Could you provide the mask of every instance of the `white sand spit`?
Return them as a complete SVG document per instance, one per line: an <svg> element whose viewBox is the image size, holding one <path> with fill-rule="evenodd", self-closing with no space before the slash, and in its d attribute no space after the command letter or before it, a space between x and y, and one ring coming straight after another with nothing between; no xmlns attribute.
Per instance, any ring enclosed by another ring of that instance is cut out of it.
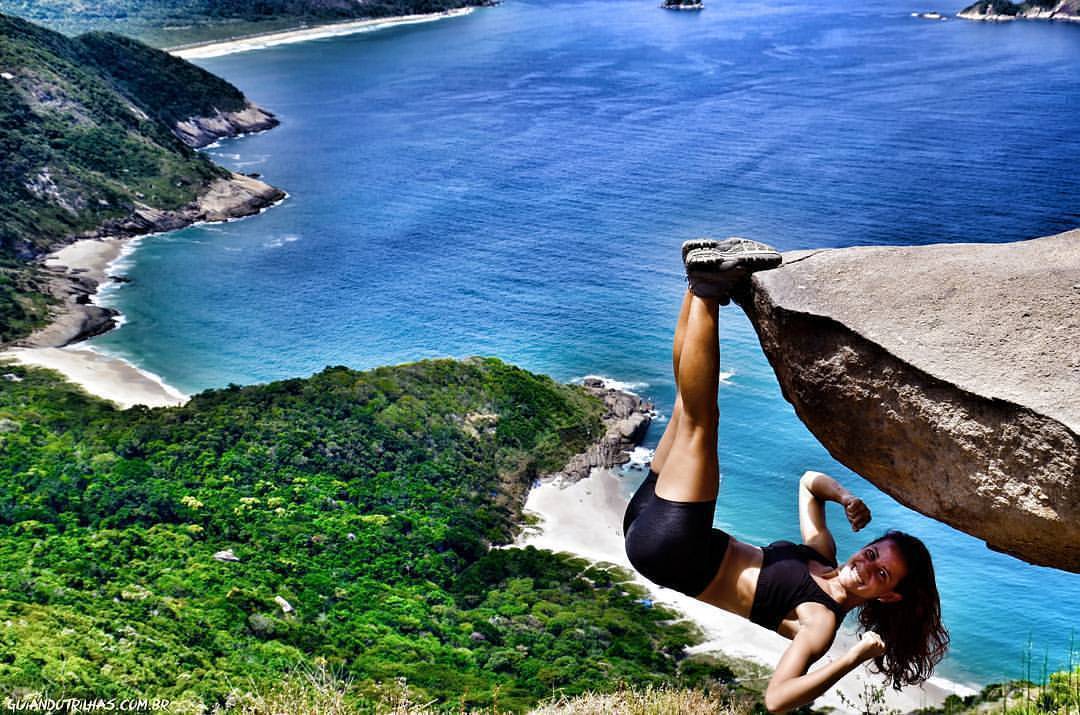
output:
<svg viewBox="0 0 1080 715"><path fill-rule="evenodd" d="M472 12L474 8L461 8L444 12L375 19L360 20L264 34L247 37L171 49L171 54L187 60L215 57L236 53L268 48L274 46L380 30L391 27L429 22L466 15Z"/></svg>
<svg viewBox="0 0 1080 715"><path fill-rule="evenodd" d="M150 373L140 370L124 360L106 355L84 347L68 347L64 348L16 348L0 354L0 358L11 359L23 365L56 370L91 394L107 399L126 409L138 404L154 407L181 405L187 401L188 397Z"/></svg>

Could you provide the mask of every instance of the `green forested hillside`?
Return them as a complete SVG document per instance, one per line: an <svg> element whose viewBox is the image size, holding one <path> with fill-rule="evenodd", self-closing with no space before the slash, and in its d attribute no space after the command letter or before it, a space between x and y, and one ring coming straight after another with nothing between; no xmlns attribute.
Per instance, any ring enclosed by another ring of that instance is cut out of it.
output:
<svg viewBox="0 0 1080 715"><path fill-rule="evenodd" d="M11 77L0 81L0 151L6 157L0 175L0 250L27 256L41 251L59 238L128 214L137 202L160 208L175 208L192 200L207 181L227 173L184 145L171 131L176 119L206 114L213 108L243 108L244 96L232 85L184 61L119 36L96 33L72 39L13 17L0 16L0 69Z"/></svg>
<svg viewBox="0 0 1080 715"><path fill-rule="evenodd" d="M138 204L158 209L174 209L193 201L211 181L228 173L185 145L171 132L176 120L243 108L245 100L237 88L189 63L116 34L94 33L73 39L14 17L0 16L0 186L0 342L8 342L44 321L46 297L37 290L43 282L28 261L65 237L95 228L107 221L128 216Z"/></svg>
<svg viewBox="0 0 1080 715"><path fill-rule="evenodd" d="M313 23L437 12L462 7L488 4L489 0L105 0L96 3L83 0L0 0L0 12L17 15L71 34L93 29L105 29L131 35L163 47L189 42L262 32Z"/></svg>
<svg viewBox="0 0 1080 715"><path fill-rule="evenodd" d="M311 378L203 393L182 408L118 411L43 372L10 368L22 381L0 380L0 623L0 692L63 692L72 697L163 697L192 704L220 702L238 682L267 689L296 664L324 664L355 681L354 694L375 696L378 683L404 677L416 694L451 704L492 704L518 711L559 689L568 693L679 679L678 653L693 636L686 627L661 625L674 614L639 603L640 593L621 572L531 549L494 549L510 540L525 488L538 473L558 467L598 435L602 406L584 392L488 359L463 362L433 361L361 373L334 367ZM698 665L682 672L683 683L701 683L726 672ZM227 549L239 560L217 560L214 555Z"/></svg>
<svg viewBox="0 0 1080 715"><path fill-rule="evenodd" d="M75 38L76 42L124 95L133 99L148 115L170 127L193 116L211 116L218 110L225 112L236 112L244 109L246 102L244 95L233 85L195 65L125 36L106 32L90 32Z"/></svg>

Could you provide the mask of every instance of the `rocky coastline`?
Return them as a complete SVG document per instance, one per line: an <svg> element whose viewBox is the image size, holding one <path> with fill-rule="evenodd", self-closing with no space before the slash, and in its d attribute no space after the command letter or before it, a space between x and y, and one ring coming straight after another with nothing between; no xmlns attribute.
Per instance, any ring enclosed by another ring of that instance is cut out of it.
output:
<svg viewBox="0 0 1080 715"><path fill-rule="evenodd" d="M233 173L229 177L216 180L194 201L177 210L164 210L140 204L128 217L108 221L92 231L71 237L67 243L86 240L125 239L179 229L200 222L224 221L257 214L285 198L283 191L251 177ZM104 279L104 275L90 275L84 270L49 263L48 257L43 257L44 269L48 276L49 292L58 300L50 324L27 337L15 342L15 347L63 347L104 333L116 327L117 311L92 304L92 298Z"/></svg>
<svg viewBox="0 0 1080 715"><path fill-rule="evenodd" d="M582 382L585 390L602 401L606 409L602 418L605 434L585 452L573 456L561 470L545 476L544 481L558 481L565 484L571 484L587 477L594 467L609 468L630 462L630 452L642 441L655 414L653 404L632 393L610 387L603 379L589 377Z"/></svg>
<svg viewBox="0 0 1080 715"><path fill-rule="evenodd" d="M1008 22L1027 19L1034 20L1080 22L1080 0L1061 0L1052 6L1032 6L1028 3L1018 4L1005 3L995 0L981 0L957 13L957 17L968 20L987 22ZM1002 8L1009 11L1002 13Z"/></svg>
<svg viewBox="0 0 1080 715"><path fill-rule="evenodd" d="M222 138L233 137L245 134L263 131L276 127L281 123L274 114L249 101L244 109L238 112L223 112L219 110L212 116L192 117L185 121L176 123L172 132L187 145L194 148L202 148Z"/></svg>

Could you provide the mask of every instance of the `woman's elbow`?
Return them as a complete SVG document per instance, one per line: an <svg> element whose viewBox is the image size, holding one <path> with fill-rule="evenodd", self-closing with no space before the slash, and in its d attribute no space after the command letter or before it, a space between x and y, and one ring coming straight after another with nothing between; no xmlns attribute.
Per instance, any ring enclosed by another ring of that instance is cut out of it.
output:
<svg viewBox="0 0 1080 715"><path fill-rule="evenodd" d="M778 685L771 683L767 686L764 696L764 704L769 713L778 714L787 712L812 702L814 698L807 698L807 694L800 691L792 686L792 683L788 682Z"/></svg>
<svg viewBox="0 0 1080 715"><path fill-rule="evenodd" d="M815 480L819 477L826 477L828 476L818 471L808 470L800 477L800 486L804 487L808 490L812 490L812 486Z"/></svg>
<svg viewBox="0 0 1080 715"><path fill-rule="evenodd" d="M778 693L776 689L770 687L766 689L764 696L765 707L769 713L777 714L786 712L794 707L789 703Z"/></svg>

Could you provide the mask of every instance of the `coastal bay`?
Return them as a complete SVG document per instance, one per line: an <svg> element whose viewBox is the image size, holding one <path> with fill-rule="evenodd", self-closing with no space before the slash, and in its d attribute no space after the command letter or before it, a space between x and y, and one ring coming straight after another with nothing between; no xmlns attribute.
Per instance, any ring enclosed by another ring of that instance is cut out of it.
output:
<svg viewBox="0 0 1080 715"><path fill-rule="evenodd" d="M96 305L95 298L98 288L114 277L110 269L123 253L133 251L138 242L129 242L132 237L148 237L196 223L232 220L260 213L285 198L284 192L248 176L233 172L229 178L215 182L188 206L176 211L163 211L144 206L122 221L111 221L45 257L43 262L51 274L51 292L61 302L51 323L0 355L0 359L55 370L93 394L108 399L125 408L139 403L152 407L182 405L188 396L149 371L139 369L128 360L102 352L80 343L117 327L117 311ZM194 45L172 51L179 58L206 58L270 47L434 21L469 14L474 8L470 7L435 13L343 22ZM273 128L278 122L249 101L246 111L238 113L219 113L215 119L194 117L177 125L176 130L189 145L201 147L226 137L241 136Z"/></svg>
<svg viewBox="0 0 1080 715"><path fill-rule="evenodd" d="M180 405L187 401L187 395L165 383L159 376L137 367L127 360L92 349L83 341L117 328L118 312L94 304L95 297L100 287L116 276L112 269L118 260L137 246L137 242L156 233L203 221L226 221L258 214L284 199L285 193L250 177L234 174L230 179L218 181L189 206L179 211L160 211L144 207L127 220L102 227L100 236L82 238L48 255L43 262L51 277L51 290L60 302L52 322L0 354L0 360L11 359L20 364L56 370L92 394L112 401L125 409L140 403L152 407Z"/></svg>
<svg viewBox="0 0 1080 715"><path fill-rule="evenodd" d="M1060 116L1070 123L1069 98L1077 96L1069 43L1049 42L1044 57L1023 51L1066 28L1029 27L993 48L962 23L911 23L898 4L876 3L851 20L839 5L778 17L746 10L721 28L703 14L613 14L604 2L559 11L524 2L451 23L398 28L381 37L358 35L206 60L284 118L282 128L207 150L236 171L260 171L294 198L255 221L192 228L145 243L130 258L133 283L109 292L130 323L92 342L176 383L184 391L305 374L340 362L363 367L437 355L497 354L565 381L597 371L634 383L666 412L672 401L667 345L681 289L677 253L679 241L703 233L743 233L787 248L1029 238L1073 227L1079 193L1070 163L1078 154L1073 132L1010 132L1007 117ZM934 538L955 652L944 668L951 679L975 685L1018 674L1028 633L1048 650L1051 667L1063 662L1072 616L1041 605L1018 615L1008 605L1033 588L1076 594L1074 577L1016 563L874 494L877 519ZM835 471L854 488L871 488L832 462L785 406L746 322L729 312L724 319L724 366L734 375L721 391L724 486L717 524L759 542L791 536L790 484L804 468ZM1046 72L1046 85L1037 89L1019 81L1026 71ZM996 587L990 596L972 587L972 568ZM589 42L576 42L567 28L589 28ZM990 78L971 70L988 65L1003 70ZM327 74L327 66L361 70Z"/></svg>

